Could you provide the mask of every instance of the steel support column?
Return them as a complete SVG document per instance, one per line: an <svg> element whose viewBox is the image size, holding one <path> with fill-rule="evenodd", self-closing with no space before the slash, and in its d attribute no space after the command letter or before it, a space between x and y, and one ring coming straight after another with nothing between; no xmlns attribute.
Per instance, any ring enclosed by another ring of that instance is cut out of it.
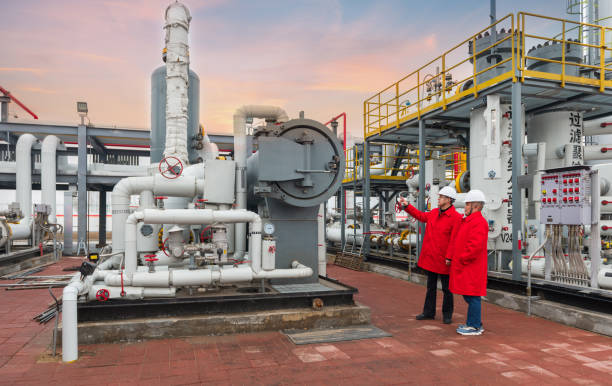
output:
<svg viewBox="0 0 612 386"><path fill-rule="evenodd" d="M519 245L519 236L522 229L521 223L521 216L522 212L521 203L521 189L519 188L518 179L522 172L522 163L518 162L521 158L522 147L521 128L522 118L521 91L521 82L516 82L512 84L512 185L512 274L512 278L517 281L521 279L522 254Z"/></svg>
<svg viewBox="0 0 612 386"><path fill-rule="evenodd" d="M82 248L84 254L88 254L87 235L87 211L88 207L87 192L87 127L84 125L78 125L78 158L77 181L78 203L78 235L77 254L81 253Z"/></svg>
<svg viewBox="0 0 612 386"><path fill-rule="evenodd" d="M424 211L426 210L425 203L425 129L426 123L424 120L420 120L419 123L418 133L419 133L419 179L418 178L419 186L418 200L417 204L419 210ZM420 253L422 244L422 240L424 235L425 227L423 223L419 222L419 226L417 249L417 260Z"/></svg>
<svg viewBox="0 0 612 386"><path fill-rule="evenodd" d="M364 141L363 152L363 166L364 172L362 184L363 216L363 236L362 251L365 257L370 253L370 225L371 221L370 200L370 168L369 145L368 141Z"/></svg>
<svg viewBox="0 0 612 386"><path fill-rule="evenodd" d="M73 195L74 191L69 189L69 190L64 192L64 215L63 219L64 233L64 255L72 255L73 251Z"/></svg>
<svg viewBox="0 0 612 386"><path fill-rule="evenodd" d="M106 215L107 213L106 208L106 204L107 198L106 191L102 190L99 193L99 227L98 225L99 233L99 246L101 247L106 244Z"/></svg>

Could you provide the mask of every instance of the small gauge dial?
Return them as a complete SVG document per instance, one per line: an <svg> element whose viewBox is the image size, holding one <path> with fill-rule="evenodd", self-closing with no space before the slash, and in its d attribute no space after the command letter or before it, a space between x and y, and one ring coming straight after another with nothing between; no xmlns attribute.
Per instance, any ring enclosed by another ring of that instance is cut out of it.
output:
<svg viewBox="0 0 612 386"><path fill-rule="evenodd" d="M271 235L275 232L275 228L274 224L270 223L265 223L263 231L264 230L265 235Z"/></svg>

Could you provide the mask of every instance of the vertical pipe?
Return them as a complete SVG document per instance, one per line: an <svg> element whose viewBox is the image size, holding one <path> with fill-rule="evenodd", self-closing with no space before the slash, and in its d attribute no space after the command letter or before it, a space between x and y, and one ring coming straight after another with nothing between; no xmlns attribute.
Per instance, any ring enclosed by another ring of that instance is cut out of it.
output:
<svg viewBox="0 0 612 386"><path fill-rule="evenodd" d="M49 222L53 224L57 223L56 216L56 175L57 171L56 162L56 150L60 142L58 137L49 134L43 141L41 151L41 193L42 203L50 206L51 210L49 216Z"/></svg>
<svg viewBox="0 0 612 386"><path fill-rule="evenodd" d="M326 256L325 233L325 222L324 217L325 215L324 204L319 204L319 211L317 221L318 244L317 245L318 254L319 276L326 276Z"/></svg>
<svg viewBox="0 0 612 386"><path fill-rule="evenodd" d="M591 172L591 203L592 201L591 209L591 230L589 252L591 260L591 288L599 288L598 277L601 264L601 240L599 224L600 218L600 206L598 205L600 201L600 180L599 171L596 169Z"/></svg>
<svg viewBox="0 0 612 386"><path fill-rule="evenodd" d="M72 362L78 359L78 337L77 314L77 307L78 289L72 285L68 285L63 289L62 304L62 362Z"/></svg>
<svg viewBox="0 0 612 386"><path fill-rule="evenodd" d="M519 235L522 228L521 214L522 210L521 189L519 188L518 179L522 172L521 153L522 148L521 127L522 120L521 89L521 82L516 82L512 84L512 184L512 265L512 278L517 281L521 279L521 268L522 260L521 251L519 247Z"/></svg>
<svg viewBox="0 0 612 386"><path fill-rule="evenodd" d="M87 209L88 207L86 177L87 179L87 142L86 133L87 129L85 125L78 125L78 161L77 180L78 202L78 236L77 255L80 251L82 245L84 248L84 254L87 254L88 245L87 244Z"/></svg>
<svg viewBox="0 0 612 386"><path fill-rule="evenodd" d="M10 100L11 99L7 96L0 95L0 122L8 122L8 104Z"/></svg>
<svg viewBox="0 0 612 386"><path fill-rule="evenodd" d="M16 145L16 165L17 169L16 174L16 198L22 212L23 218L20 223L30 226L32 219L32 160L31 151L32 147L38 140L32 135L27 133L20 136Z"/></svg>
<svg viewBox="0 0 612 386"><path fill-rule="evenodd" d="M345 247L346 241L345 229L346 227L346 201L345 190L344 186L340 186L340 196L341 218L340 230L341 234L341 249L343 252Z"/></svg>
<svg viewBox="0 0 612 386"><path fill-rule="evenodd" d="M363 212L363 234L362 251L365 257L369 254L370 242L370 225L371 221L370 200L370 168L369 145L368 140L364 141L363 155L364 159L363 165L364 171L364 177L362 186Z"/></svg>
<svg viewBox="0 0 612 386"><path fill-rule="evenodd" d="M67 255L72 255L73 251L73 191L69 189L68 191L64 192L64 219L63 223L64 229L64 253Z"/></svg>
<svg viewBox="0 0 612 386"><path fill-rule="evenodd" d="M422 211L426 211L425 204L425 124L427 123L422 118L419 122L418 132L419 134L419 169L418 180L419 184L418 205L418 209ZM419 223L419 230L417 248L417 256L420 255L422 245L422 241L424 234L424 227L422 223Z"/></svg>
<svg viewBox="0 0 612 386"><path fill-rule="evenodd" d="M107 196L106 195L106 191L102 190L99 193L99 245L102 246L106 244L106 200Z"/></svg>

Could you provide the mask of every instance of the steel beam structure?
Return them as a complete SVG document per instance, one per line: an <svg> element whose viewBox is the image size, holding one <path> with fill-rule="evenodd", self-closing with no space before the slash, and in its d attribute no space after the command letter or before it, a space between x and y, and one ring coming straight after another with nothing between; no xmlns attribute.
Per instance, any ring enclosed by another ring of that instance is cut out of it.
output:
<svg viewBox="0 0 612 386"><path fill-rule="evenodd" d="M426 123L423 119L419 121L419 176L418 180L419 186L418 202L417 202L419 210L424 211L426 210L425 203L425 151L426 153L425 144L425 134ZM423 224L419 222L418 230L417 257L417 261L420 254L425 228Z"/></svg>
<svg viewBox="0 0 612 386"><path fill-rule="evenodd" d="M362 199L363 201L363 230L362 252L366 257L369 253L370 249L370 220L371 216L370 205L370 168L369 145L368 141L364 139L363 154L363 167L364 171Z"/></svg>

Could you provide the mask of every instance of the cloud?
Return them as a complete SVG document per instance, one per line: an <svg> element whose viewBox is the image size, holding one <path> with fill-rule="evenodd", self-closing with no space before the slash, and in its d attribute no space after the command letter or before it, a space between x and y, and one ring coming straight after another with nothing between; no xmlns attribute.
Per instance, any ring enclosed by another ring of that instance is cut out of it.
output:
<svg viewBox="0 0 612 386"><path fill-rule="evenodd" d="M17 67L0 67L0 72L12 72L31 73L35 74L40 75L48 71L48 70L40 68Z"/></svg>

